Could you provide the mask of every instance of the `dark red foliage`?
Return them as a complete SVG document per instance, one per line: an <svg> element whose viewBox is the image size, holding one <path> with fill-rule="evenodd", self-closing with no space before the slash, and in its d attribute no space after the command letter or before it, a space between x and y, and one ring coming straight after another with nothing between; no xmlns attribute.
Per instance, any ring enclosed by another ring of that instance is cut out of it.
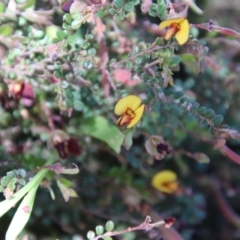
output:
<svg viewBox="0 0 240 240"><path fill-rule="evenodd" d="M61 8L63 12L68 13L70 12L70 8L74 1L75 0L68 0L68 1L63 4L62 4Z"/></svg>

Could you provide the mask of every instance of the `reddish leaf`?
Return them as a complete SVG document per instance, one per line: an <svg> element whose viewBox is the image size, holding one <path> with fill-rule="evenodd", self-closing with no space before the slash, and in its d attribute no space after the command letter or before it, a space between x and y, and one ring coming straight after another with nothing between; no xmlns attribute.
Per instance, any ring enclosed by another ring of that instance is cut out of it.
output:
<svg viewBox="0 0 240 240"><path fill-rule="evenodd" d="M68 1L63 4L62 4L61 8L63 12L68 13L70 12L70 8L74 1L75 0L68 0Z"/></svg>
<svg viewBox="0 0 240 240"><path fill-rule="evenodd" d="M54 171L57 175L61 175L60 174L63 168L61 164L59 163L55 163L55 164L44 167L52 171Z"/></svg>
<svg viewBox="0 0 240 240"><path fill-rule="evenodd" d="M192 24L193 26L204 29L208 31L213 31L221 33L229 36L240 37L240 33L235 31L236 30L233 30L229 28L225 28L220 26L214 25L214 24L213 20L210 19L208 23L196 24Z"/></svg>

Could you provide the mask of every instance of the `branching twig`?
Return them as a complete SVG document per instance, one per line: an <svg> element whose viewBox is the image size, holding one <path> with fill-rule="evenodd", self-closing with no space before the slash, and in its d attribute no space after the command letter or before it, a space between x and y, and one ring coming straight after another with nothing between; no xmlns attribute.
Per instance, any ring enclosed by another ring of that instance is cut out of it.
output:
<svg viewBox="0 0 240 240"><path fill-rule="evenodd" d="M149 231L154 228L158 227L162 225L165 225L166 228L168 228L172 226L173 223L174 225L175 219L176 218L170 217L165 219L154 223L151 223L151 217L149 216L147 216L144 222L137 226L133 227L129 227L126 229L118 231L111 231L107 232L104 234L97 236L91 240L97 240L106 237L110 237L126 233L134 231L142 230Z"/></svg>
<svg viewBox="0 0 240 240"><path fill-rule="evenodd" d="M228 221L234 225L239 229L240 227L240 216L235 212L234 211L224 197L221 191L220 190L219 186L217 182L209 182L209 186L211 187L211 191L212 190L216 200L218 206L220 210L223 215Z"/></svg>
<svg viewBox="0 0 240 240"><path fill-rule="evenodd" d="M226 156L232 160L234 162L240 165L240 156L226 146L225 146L221 148L221 152Z"/></svg>

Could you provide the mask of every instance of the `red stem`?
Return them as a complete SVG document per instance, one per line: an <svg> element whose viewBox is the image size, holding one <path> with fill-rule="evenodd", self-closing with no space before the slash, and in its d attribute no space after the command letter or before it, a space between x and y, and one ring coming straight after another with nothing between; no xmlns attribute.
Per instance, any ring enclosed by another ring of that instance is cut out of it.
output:
<svg viewBox="0 0 240 240"><path fill-rule="evenodd" d="M234 162L240 165L240 156L226 146L224 146L221 150L222 153L229 158Z"/></svg>

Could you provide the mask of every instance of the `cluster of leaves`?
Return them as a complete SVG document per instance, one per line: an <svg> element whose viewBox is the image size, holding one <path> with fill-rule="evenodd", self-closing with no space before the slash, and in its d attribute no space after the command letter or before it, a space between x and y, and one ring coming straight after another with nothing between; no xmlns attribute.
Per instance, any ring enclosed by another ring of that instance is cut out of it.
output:
<svg viewBox="0 0 240 240"><path fill-rule="evenodd" d="M98 236L105 234L104 233L104 227L102 225L98 225L97 227L96 225L95 231L89 231L87 234L87 238L90 240L95 239L96 234ZM106 232L111 232L114 228L114 222L112 221L108 221L105 225ZM101 239L108 240L112 240L112 237L108 236L104 236L100 238L103 238Z"/></svg>
<svg viewBox="0 0 240 240"><path fill-rule="evenodd" d="M7 173L5 177L4 175L1 179L0 192L4 192L5 197L8 199L9 199L17 187L17 185L24 186L26 183L26 179L25 181L26 175L26 171L23 169L17 169L19 170L15 170L8 172ZM8 196L7 194L8 191ZM9 194L10 193L12 194Z"/></svg>
<svg viewBox="0 0 240 240"><path fill-rule="evenodd" d="M140 0L127 1L121 0L114 0L113 3L113 7L109 8L109 13L115 17L115 18L117 17L121 20L123 20L129 12L130 13L134 11L135 4L136 5L138 5L140 2Z"/></svg>

